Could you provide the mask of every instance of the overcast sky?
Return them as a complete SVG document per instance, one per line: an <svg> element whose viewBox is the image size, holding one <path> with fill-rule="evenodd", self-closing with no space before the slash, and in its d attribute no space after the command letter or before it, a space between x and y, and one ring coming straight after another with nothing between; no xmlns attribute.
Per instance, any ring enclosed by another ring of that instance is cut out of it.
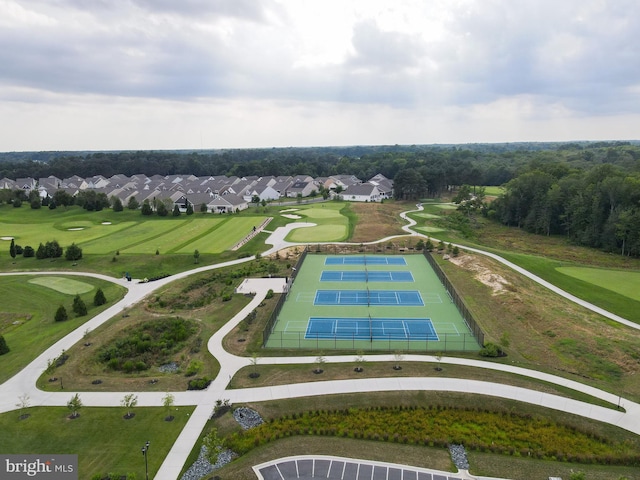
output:
<svg viewBox="0 0 640 480"><path fill-rule="evenodd" d="M89 0L0 0L0 151L31 150L173 149L372 144L403 144L640 139L640 42L638 38L640 2L634 0Z"/></svg>

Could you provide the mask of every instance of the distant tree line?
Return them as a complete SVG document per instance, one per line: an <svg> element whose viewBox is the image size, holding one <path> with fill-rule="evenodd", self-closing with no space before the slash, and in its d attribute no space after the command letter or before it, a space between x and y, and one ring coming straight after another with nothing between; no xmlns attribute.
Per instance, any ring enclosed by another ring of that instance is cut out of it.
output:
<svg viewBox="0 0 640 480"><path fill-rule="evenodd" d="M146 151L67 153L0 154L0 178L46 177L52 175L62 179L77 175L82 177L143 174L148 175L192 174L197 176L218 175L236 176L295 175L307 175L318 177L340 174L348 174L366 180L380 173L400 184L402 198L436 194L451 185L500 185L512 179L531 161L552 159L564 162L575 168L586 168L601 163L613 163L625 168L640 158L640 146L626 142L601 142L597 143L553 144L538 143L430 146L426 145L251 149L182 152L166 151ZM99 202L96 198L95 208L99 208Z"/></svg>
<svg viewBox="0 0 640 480"><path fill-rule="evenodd" d="M566 163L552 162L533 162L516 177L507 183L504 195L494 201L488 212L505 225L516 226L529 232L546 235L560 234L565 235L574 243L631 256L640 256L640 163L637 159L627 168L606 163L583 170L573 168Z"/></svg>

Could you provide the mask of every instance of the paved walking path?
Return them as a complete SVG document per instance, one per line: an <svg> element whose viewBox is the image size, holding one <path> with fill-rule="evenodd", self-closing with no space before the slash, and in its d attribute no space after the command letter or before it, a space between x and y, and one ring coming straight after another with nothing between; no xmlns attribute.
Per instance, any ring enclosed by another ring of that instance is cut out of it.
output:
<svg viewBox="0 0 640 480"><path fill-rule="evenodd" d="M239 286L240 293L255 293L252 301L212 336L208 343L208 350L220 361L221 371L206 391L187 391L173 392L176 406L197 405L193 413L155 476L159 480L176 479L212 411L217 400L228 399L235 403L330 394L382 391L417 390L431 390L473 393L507 398L588 417L615 425L640 435L640 405L610 393L560 377L518 367L468 359L444 357L440 360L428 355L406 355L402 361L436 362L499 370L538 379L579 391L623 407L625 411L610 409L538 391L490 382L439 377L408 377L329 381L240 389L227 389L229 380L242 368L251 364L250 358L235 356L225 351L222 345L223 338L263 300L269 289L280 293L287 287L283 278L249 279ZM82 272L42 272L38 274L53 275L57 274L93 276L124 285L128 290L122 300L90 320L45 351L20 372L0 386L0 413L15 410L18 396L27 393L31 406L64 406L74 392L45 392L36 388L35 381L47 366L47 361L60 355L63 349L68 349L81 340L86 330L92 330L170 282L196 273L250 261L256 257L247 258L201 267L153 282L140 283ZM123 392L79 392L85 406L119 406ZM262 255L268 255L286 247L295 245L284 239L292 229L309 227L315 224L300 222L276 229L266 242L273 246ZM467 250L491 256L556 292L588 308L588 304L562 291L515 265L492 254L461 246ZM260 364L313 364L316 357L260 358ZM165 392L138 392L138 406L161 406ZM328 356L327 363L354 362L354 356ZM393 355L366 355L366 361L393 361ZM617 316L616 320L635 329L640 327ZM39 273L24 272L1 275L34 275ZM413 235L420 235L410 230L411 224L404 228ZM384 242L396 237L389 237L372 243ZM590 306L600 314L598 307Z"/></svg>

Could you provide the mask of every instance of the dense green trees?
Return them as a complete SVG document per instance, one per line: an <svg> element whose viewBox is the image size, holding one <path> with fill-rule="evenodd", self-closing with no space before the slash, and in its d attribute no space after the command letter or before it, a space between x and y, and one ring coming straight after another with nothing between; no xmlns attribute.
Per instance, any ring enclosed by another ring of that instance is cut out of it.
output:
<svg viewBox="0 0 640 480"><path fill-rule="evenodd" d="M599 165L586 170L567 169L564 165L547 164L544 169L537 165L531 165L532 169L523 173L507 183L505 194L493 203L492 210L498 220L507 225L518 226L530 232L547 235L560 234L568 236L570 240L578 244L631 256L640 256L640 173L637 167L631 172L609 164Z"/></svg>
<svg viewBox="0 0 640 480"><path fill-rule="evenodd" d="M91 211L100 211L111 206L110 202L106 194L101 192L99 193L91 189L86 189L78 192L75 197L75 204L80 206L86 210Z"/></svg>
<svg viewBox="0 0 640 480"><path fill-rule="evenodd" d="M73 175L84 177L100 174L109 177L115 174L133 175L142 173L146 175L188 173L199 176L210 175L236 175L240 177L250 175L291 175L306 174L314 177L338 174L353 174L365 181L379 172L392 179L401 170L408 168L418 169L432 191L442 190L448 185L500 185L512 179L520 168L534 160L551 158L565 162L573 168L585 168L602 163L614 164L624 168L632 166L640 157L640 146L626 142L593 142L580 144L534 143L448 145L408 145L297 148L247 149L190 152L148 151L99 153L43 152L22 152L0 153L0 177L14 178L27 177L39 178L53 175L59 178L67 178ZM57 206L65 205L56 201Z"/></svg>
<svg viewBox="0 0 640 480"><path fill-rule="evenodd" d="M57 241L53 240L54 241L49 241L44 244L40 243L38 248L36 251L36 259L54 258L58 258L62 256L63 252L62 248Z"/></svg>
<svg viewBox="0 0 640 480"><path fill-rule="evenodd" d="M83 254L82 249L74 243L73 243L68 247L66 248L65 255L66 260L72 261L76 261L81 259Z"/></svg>

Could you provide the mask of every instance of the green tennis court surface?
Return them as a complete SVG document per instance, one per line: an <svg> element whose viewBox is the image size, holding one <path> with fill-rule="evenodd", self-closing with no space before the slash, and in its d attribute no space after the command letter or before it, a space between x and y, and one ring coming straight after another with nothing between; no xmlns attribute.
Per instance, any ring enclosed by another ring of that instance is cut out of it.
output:
<svg viewBox="0 0 640 480"><path fill-rule="evenodd" d="M422 254L391 255L327 255L310 253L306 257L298 272L265 345L269 348L321 349L326 350L441 351L477 351L479 347L469 328L434 271Z"/></svg>

